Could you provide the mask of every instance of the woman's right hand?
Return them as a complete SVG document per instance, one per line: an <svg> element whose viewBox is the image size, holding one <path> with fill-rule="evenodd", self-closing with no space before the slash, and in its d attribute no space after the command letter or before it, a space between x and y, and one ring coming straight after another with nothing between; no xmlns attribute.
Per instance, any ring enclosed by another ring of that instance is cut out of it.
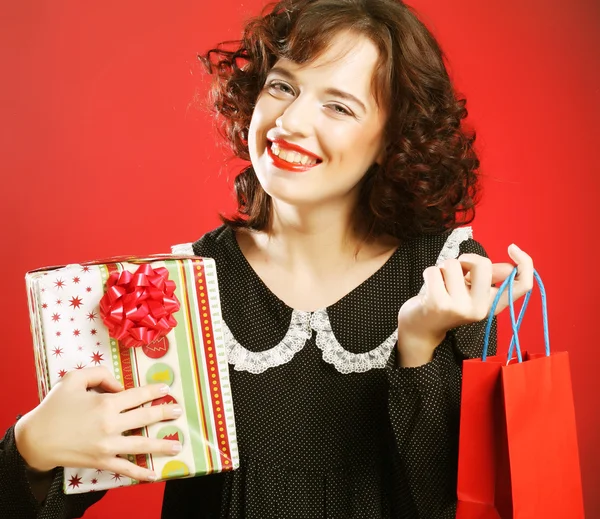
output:
<svg viewBox="0 0 600 519"><path fill-rule="evenodd" d="M156 476L152 471L135 465L119 455L152 453L158 455L175 455L181 450L180 442L136 436L122 436L123 432L179 417L182 411L180 406L168 404L138 408L138 406L164 396L168 393L169 387L163 384L156 384L125 390L107 368L99 366L70 371L51 390L41 404L19 420L15 427L15 438L18 450L29 467L38 471L49 471L59 466L96 468L113 472L138 480L156 480Z"/></svg>

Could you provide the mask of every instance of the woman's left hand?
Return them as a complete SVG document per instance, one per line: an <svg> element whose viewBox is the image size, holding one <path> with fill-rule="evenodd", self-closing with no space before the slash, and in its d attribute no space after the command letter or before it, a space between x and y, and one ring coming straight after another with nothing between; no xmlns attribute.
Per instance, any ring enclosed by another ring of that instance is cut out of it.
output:
<svg viewBox="0 0 600 519"><path fill-rule="evenodd" d="M398 314L398 349L400 366L413 367L427 363L432 359L434 350L443 340L447 331L461 325L477 322L486 319L498 290L491 284L500 284L509 276L514 268L514 264L506 263L492 264L490 260L477 254L463 254L457 259L446 260L438 267L434 266L426 269L423 274L425 285L421 293L405 302ZM508 254L518 268L514 283L513 296L514 300L519 299L533 287L533 262L530 256L513 244L508 249ZM500 300L495 311L496 315L508 306L508 295L506 290Z"/></svg>

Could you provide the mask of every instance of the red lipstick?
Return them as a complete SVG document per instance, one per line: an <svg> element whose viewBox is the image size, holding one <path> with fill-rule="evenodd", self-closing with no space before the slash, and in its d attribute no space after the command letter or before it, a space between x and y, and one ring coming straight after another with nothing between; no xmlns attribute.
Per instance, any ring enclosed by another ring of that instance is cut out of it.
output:
<svg viewBox="0 0 600 519"><path fill-rule="evenodd" d="M288 162L273 154L270 144L267 147L267 152L272 162L277 168L293 172L304 172L318 165L322 160L320 157L297 145L288 142L282 139L276 139L270 142L276 143L281 149L288 151L294 151L305 155L317 161L317 164L306 165Z"/></svg>

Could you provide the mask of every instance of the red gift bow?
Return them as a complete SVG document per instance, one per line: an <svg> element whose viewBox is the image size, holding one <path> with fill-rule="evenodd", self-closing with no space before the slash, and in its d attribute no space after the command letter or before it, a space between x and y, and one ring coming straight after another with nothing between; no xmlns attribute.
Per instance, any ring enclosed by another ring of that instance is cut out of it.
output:
<svg viewBox="0 0 600 519"><path fill-rule="evenodd" d="M168 270L163 267L154 269L148 264L141 264L134 274L126 270L120 272L114 272L110 275L106 285L106 291L100 302L100 315L109 332L110 336L120 341L123 346L130 347L146 345L161 338L178 324L172 315L179 310L181 304L174 293L176 286L174 281L168 279Z"/></svg>

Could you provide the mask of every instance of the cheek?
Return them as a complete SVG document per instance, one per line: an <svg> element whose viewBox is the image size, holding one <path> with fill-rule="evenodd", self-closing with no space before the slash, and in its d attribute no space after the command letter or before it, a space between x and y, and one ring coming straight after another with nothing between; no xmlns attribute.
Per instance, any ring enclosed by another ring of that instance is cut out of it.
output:
<svg viewBox="0 0 600 519"><path fill-rule="evenodd" d="M330 157L337 157L337 161L350 162L360 164L363 162L369 162L372 155L376 154L374 139L364 128L357 125L342 125L338 124L329 126L329 130L324 137L324 142L329 143L326 151Z"/></svg>
<svg viewBox="0 0 600 519"><path fill-rule="evenodd" d="M257 121L256 110L251 119L248 131L248 146L251 156L255 149L256 141L256 131Z"/></svg>
<svg viewBox="0 0 600 519"><path fill-rule="evenodd" d="M250 150L255 149L257 145L260 146L266 141L266 135L269 129L275 126L275 120L277 116L272 113L273 111L267 99L263 96L258 99L253 112L249 128L248 142Z"/></svg>
<svg viewBox="0 0 600 519"><path fill-rule="evenodd" d="M259 107L257 103L252 115L249 127L248 136L249 145L252 145L252 143L256 142L256 134L260 127L261 116L261 112Z"/></svg>

